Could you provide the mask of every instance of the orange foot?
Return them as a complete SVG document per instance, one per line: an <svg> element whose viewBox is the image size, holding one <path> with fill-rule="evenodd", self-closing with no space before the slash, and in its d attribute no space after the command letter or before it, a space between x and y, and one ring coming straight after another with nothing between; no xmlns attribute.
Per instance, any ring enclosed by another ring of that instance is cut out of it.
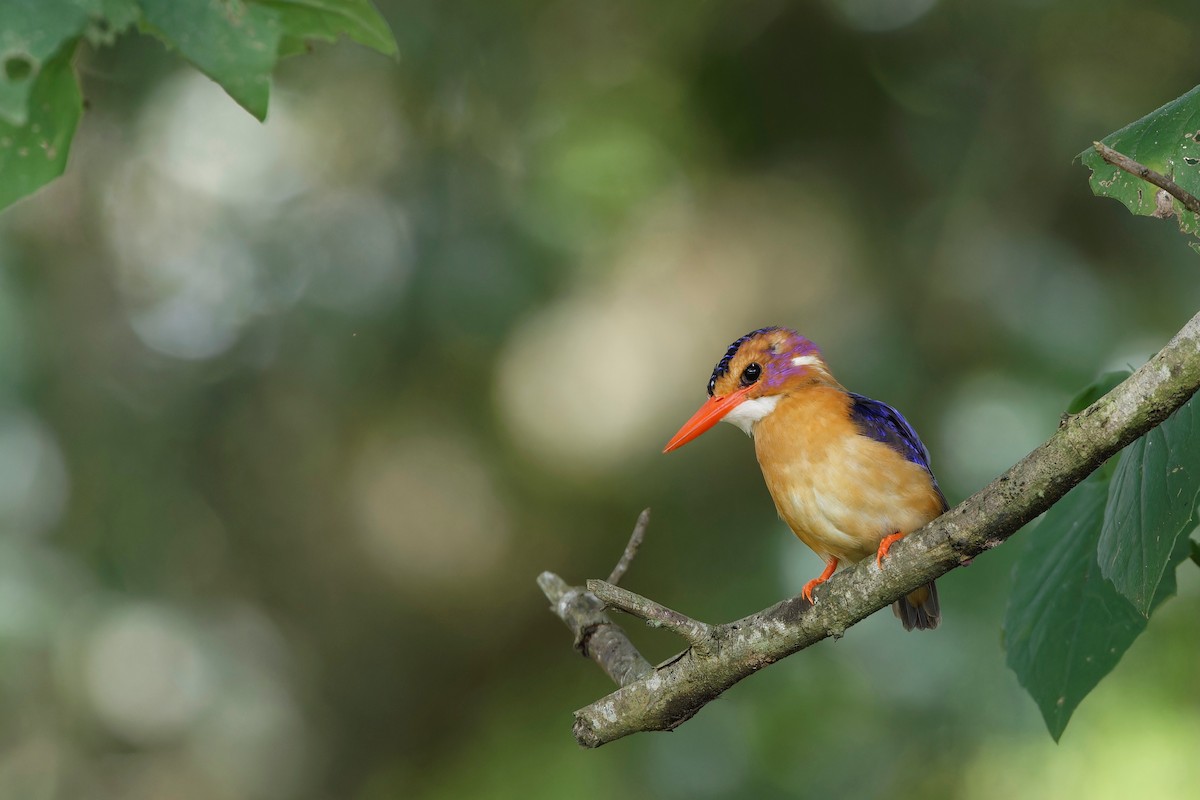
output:
<svg viewBox="0 0 1200 800"><path fill-rule="evenodd" d="M832 576L838 565L838 559L832 557L827 563L826 567L820 576L806 583L803 588L801 594L803 598L813 604L812 591L819 585L825 582Z"/></svg>
<svg viewBox="0 0 1200 800"><path fill-rule="evenodd" d="M897 532L883 538L878 548L876 561L878 567L882 568L882 560L887 554L892 544L904 537L905 533Z"/></svg>

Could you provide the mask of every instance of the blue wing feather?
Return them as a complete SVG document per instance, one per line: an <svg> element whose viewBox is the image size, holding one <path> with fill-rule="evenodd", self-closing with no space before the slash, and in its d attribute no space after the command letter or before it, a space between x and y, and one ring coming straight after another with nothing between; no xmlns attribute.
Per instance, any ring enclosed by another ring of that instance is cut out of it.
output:
<svg viewBox="0 0 1200 800"><path fill-rule="evenodd" d="M850 414L861 434L890 447L906 459L921 466L928 472L934 489L941 499L944 512L948 506L930 466L929 454L920 437L899 411L884 403L853 393L848 393L851 400Z"/></svg>

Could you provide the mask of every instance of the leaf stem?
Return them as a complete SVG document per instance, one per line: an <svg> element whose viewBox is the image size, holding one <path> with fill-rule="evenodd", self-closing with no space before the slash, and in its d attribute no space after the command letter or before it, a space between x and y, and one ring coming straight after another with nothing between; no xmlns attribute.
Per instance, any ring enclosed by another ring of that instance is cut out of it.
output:
<svg viewBox="0 0 1200 800"><path fill-rule="evenodd" d="M1152 184L1165 191L1178 200L1191 212L1200 214L1200 199L1181 187L1170 178L1147 167L1097 140L1092 146L1104 161Z"/></svg>

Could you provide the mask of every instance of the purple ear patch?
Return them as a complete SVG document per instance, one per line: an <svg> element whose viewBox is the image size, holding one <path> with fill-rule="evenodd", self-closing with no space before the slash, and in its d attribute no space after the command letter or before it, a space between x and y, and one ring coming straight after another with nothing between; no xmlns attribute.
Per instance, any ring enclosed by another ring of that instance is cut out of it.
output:
<svg viewBox="0 0 1200 800"><path fill-rule="evenodd" d="M812 359L820 359L820 351L814 343L794 331L786 330L788 338L775 349L775 354L766 370L767 376L764 384L771 388L778 388L806 372L813 363Z"/></svg>

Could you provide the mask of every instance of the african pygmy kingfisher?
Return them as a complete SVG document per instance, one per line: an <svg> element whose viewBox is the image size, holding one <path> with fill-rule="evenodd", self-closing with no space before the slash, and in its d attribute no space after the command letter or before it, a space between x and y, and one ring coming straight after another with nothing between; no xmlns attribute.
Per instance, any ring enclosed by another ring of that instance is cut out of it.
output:
<svg viewBox="0 0 1200 800"><path fill-rule="evenodd" d="M826 561L826 570L803 587L802 595L811 602L813 589L830 578L841 563L858 562L874 554L879 565L893 542L942 514L948 505L930 468L928 452L913 428L899 412L884 403L847 391L831 374L816 345L793 330L769 326L735 340L717 364L708 383L709 399L665 446L664 453L682 446L723 420L732 423L753 438L757 457L768 489L780 515L798 538ZM932 582L893 603L893 611L907 630L936 628L941 619L936 585Z"/></svg>

